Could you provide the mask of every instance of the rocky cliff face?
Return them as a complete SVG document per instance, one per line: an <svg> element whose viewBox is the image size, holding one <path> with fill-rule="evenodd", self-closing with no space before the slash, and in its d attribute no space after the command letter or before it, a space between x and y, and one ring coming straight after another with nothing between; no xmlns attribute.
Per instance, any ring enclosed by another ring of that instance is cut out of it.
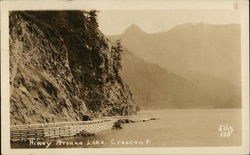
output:
<svg viewBox="0 0 250 155"><path fill-rule="evenodd" d="M128 87L122 80L114 65L113 51L110 43L98 29L95 19L95 12L72 11L43 11L39 12L31 11L10 12L9 20L10 40L10 102L11 124L19 124L36 123L77 120L81 120L85 114L94 117L116 115L124 115L131 114L136 112L136 104L133 100L132 95Z"/></svg>

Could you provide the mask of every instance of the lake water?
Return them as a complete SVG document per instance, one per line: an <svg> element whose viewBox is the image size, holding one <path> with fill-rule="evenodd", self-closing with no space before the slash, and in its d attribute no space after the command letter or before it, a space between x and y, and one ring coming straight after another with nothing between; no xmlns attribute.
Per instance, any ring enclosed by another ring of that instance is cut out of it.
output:
<svg viewBox="0 0 250 155"><path fill-rule="evenodd" d="M186 110L157 110L143 111L151 114L155 117L161 118L159 120L155 120L144 122L123 124L123 129L115 129L102 132L99 133L94 136L86 137L78 137L63 139L60 141L54 141L49 147L98 147L147 147L174 147L209 146L237 146L241 145L241 109L192 109ZM77 143L73 145L67 145L63 142ZM24 145L11 145L14 147L20 147ZM31 148L36 146L27 146Z"/></svg>

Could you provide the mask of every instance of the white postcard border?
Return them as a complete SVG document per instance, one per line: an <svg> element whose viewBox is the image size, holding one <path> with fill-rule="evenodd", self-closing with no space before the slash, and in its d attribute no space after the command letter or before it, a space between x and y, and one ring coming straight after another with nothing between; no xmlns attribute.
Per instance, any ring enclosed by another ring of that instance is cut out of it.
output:
<svg viewBox="0 0 250 155"><path fill-rule="evenodd" d="M248 44L249 33L248 0L238 0L241 13L241 48L242 52L241 59L242 67L241 71L242 75L242 146L238 147L180 147L134 148L91 148L49 149L10 149L10 126L9 101L10 97L9 86L9 54L8 11L11 10L62 10L93 9L107 10L114 9L157 9L183 9L181 8L191 9L226 8L230 8L227 1L223 0L219 1L212 0L192 0L188 3L184 1L178 1L157 0L159 1L145 0L136 1L128 0L124 1L120 0L104 0L100 1L96 0L84 0L80 1L24 1L6 2L8 1L1 2L1 94L2 99L1 104L1 129L2 133L1 137L3 154L62 154L60 153L69 154L245 154L249 152L249 42Z"/></svg>

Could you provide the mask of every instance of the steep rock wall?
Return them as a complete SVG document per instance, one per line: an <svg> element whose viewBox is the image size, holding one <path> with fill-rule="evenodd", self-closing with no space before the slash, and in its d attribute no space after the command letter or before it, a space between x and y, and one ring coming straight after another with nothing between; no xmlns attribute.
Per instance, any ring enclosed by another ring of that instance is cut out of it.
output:
<svg viewBox="0 0 250 155"><path fill-rule="evenodd" d="M11 124L19 124L53 122L62 121L81 120L85 114L94 117L117 115L126 115L136 113L136 104L128 87L122 80L118 72L115 71L114 65L114 61L111 44L98 29L98 24L93 18L93 12L77 11L23 11L10 12L9 18L10 20L9 26L10 34L10 103Z"/></svg>

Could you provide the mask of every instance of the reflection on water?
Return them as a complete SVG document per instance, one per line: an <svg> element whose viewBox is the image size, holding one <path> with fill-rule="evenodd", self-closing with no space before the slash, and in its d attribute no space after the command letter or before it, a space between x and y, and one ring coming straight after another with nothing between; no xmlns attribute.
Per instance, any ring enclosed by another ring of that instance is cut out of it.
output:
<svg viewBox="0 0 250 155"><path fill-rule="evenodd" d="M52 142L49 148L56 147L163 147L208 146L237 146L241 145L241 109L192 109L188 110L159 110L141 111L146 112L160 118L159 120L155 120L144 122L123 124L123 129L114 129L98 133L94 136L88 137L76 137L57 140ZM38 147L37 145L31 146L28 144L13 144L12 147ZM43 148L46 146L38 146Z"/></svg>

